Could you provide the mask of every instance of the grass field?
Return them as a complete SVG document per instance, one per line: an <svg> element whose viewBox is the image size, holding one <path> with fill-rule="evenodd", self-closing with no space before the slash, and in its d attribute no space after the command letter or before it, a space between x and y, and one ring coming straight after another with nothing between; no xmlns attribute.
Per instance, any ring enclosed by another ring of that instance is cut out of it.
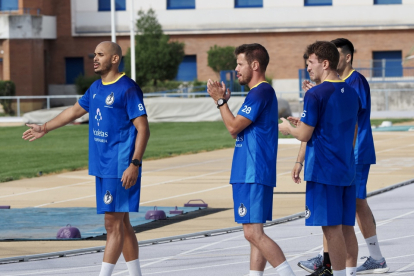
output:
<svg viewBox="0 0 414 276"><path fill-rule="evenodd" d="M20 178L38 176L40 171L44 174L88 168L88 125L69 125L49 133L41 139L32 142L24 141L21 137L27 127L0 127L0 182L15 180ZM150 124L151 135L144 159L154 159L168 157L183 154L234 147L234 141L228 133L223 123L219 122L175 123L154 123ZM394 123L412 121L412 119L382 119L380 120L372 120L372 124L378 125L385 120L389 120Z"/></svg>

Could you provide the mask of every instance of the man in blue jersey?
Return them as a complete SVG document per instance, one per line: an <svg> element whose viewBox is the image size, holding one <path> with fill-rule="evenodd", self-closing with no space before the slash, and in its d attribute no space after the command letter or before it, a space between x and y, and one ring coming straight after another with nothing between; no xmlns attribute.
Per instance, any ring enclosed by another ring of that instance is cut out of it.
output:
<svg viewBox="0 0 414 276"><path fill-rule="evenodd" d="M360 107L359 99L355 90L339 78L336 71L339 60L339 52L333 43L324 41L317 41L306 48L307 67L311 80L318 84L307 92L304 99L304 110L300 120L294 128L284 117L278 129L284 134L291 134L303 143L297 161L301 167L305 161L306 199L306 226L321 226L328 243L333 270L329 267L321 271L318 275L346 276L346 264L352 261L355 265L358 252L357 242L354 230L356 205L354 180L355 176L355 164L353 146L357 117Z"/></svg>
<svg viewBox="0 0 414 276"><path fill-rule="evenodd" d="M370 121L371 101L369 84L363 75L353 69L352 65L354 52L354 45L347 39L343 38L339 38L332 41L338 49L340 57L337 70L340 78L342 79L357 91L362 105L362 109L358 116L358 131L354 151L355 155L356 171L357 172L355 181L356 189L356 215L359 227L365 239L370 255L364 264L357 268L357 274L378 273L384 273L390 271L380 249L376 232L375 220L370 208L366 199L367 193L366 187L370 166L376 162L375 151ZM301 261L298 265L308 271L320 266L323 257L320 253L318 256L307 261ZM308 82L303 85L305 90L314 86ZM295 166L294 170L298 175L302 167ZM327 253L328 249L324 241L324 248Z"/></svg>
<svg viewBox="0 0 414 276"><path fill-rule="evenodd" d="M95 74L101 75L101 79L94 82L84 95L74 106L67 109L50 121L42 125L28 124L30 129L24 132L23 139L33 141L42 137L48 132L67 124L89 112L89 174L96 176L96 192L97 214L105 214L105 227L107 231L107 239L100 276L110 276L121 253L123 253L130 275L142 276L138 256L138 243L129 219L129 212L138 212L139 206L142 158L150 135L142 91L134 81L118 71L118 67L122 56L121 48L117 44L110 42L102 42L95 48L94 67Z"/></svg>
<svg viewBox="0 0 414 276"><path fill-rule="evenodd" d="M237 59L237 77L241 85L247 85L251 88L245 100L236 117L232 113L227 104L230 98L231 92L226 88L224 83L208 80L208 92L213 99L220 111L224 123L231 135L236 141L232 165L230 181L233 191L235 221L243 224L245 238L250 242L251 249L250 264L250 276L262 276L267 261L273 266L281 276L289 276L294 274L279 246L263 232L263 223L272 219L273 189L276 185L276 163L278 140L278 107L275 92L271 85L265 81L265 72L270 59L267 51L261 44L243 44L235 49L235 55Z"/></svg>

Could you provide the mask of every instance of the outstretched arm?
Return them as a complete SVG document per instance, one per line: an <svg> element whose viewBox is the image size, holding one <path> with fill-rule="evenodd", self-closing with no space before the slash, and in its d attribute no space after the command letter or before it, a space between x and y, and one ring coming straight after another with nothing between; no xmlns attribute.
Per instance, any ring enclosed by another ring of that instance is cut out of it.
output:
<svg viewBox="0 0 414 276"><path fill-rule="evenodd" d="M52 130L56 129L67 124L84 115L88 112L80 106L79 103L75 103L75 105L66 109L52 120L42 125L32 124L25 124L31 129L26 130L23 134L22 138L25 140L33 141L42 137L48 132Z"/></svg>
<svg viewBox="0 0 414 276"><path fill-rule="evenodd" d="M133 119L133 123L136 128L138 132L135 143L135 150L132 159L137 159L141 161L141 163L150 135L149 125L148 122L147 117L148 116L144 115ZM122 186L128 189L136 184L137 179L139 175L139 168L131 163L129 167L125 170L121 179Z"/></svg>
<svg viewBox="0 0 414 276"><path fill-rule="evenodd" d="M224 105L220 107L220 111L223 121L231 136L235 139L239 133L252 123L252 121L242 116L238 115L234 117L226 102ZM213 81L209 79L207 84L208 88L208 92L217 105L217 99L223 98L229 101L231 94L231 92L228 88L227 91L224 82L220 83Z"/></svg>

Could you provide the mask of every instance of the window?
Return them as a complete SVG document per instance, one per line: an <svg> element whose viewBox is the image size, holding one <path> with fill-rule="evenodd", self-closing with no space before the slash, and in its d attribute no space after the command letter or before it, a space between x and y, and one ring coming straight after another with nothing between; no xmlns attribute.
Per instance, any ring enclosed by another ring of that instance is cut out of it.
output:
<svg viewBox="0 0 414 276"><path fill-rule="evenodd" d="M84 64L83 57L74 57L70 58L65 58L66 81L66 84L74 84L76 79L79 75L84 75Z"/></svg>
<svg viewBox="0 0 414 276"><path fill-rule="evenodd" d="M399 77L403 76L402 59L402 51L378 51L373 53L373 64L372 68L374 77Z"/></svg>
<svg viewBox="0 0 414 276"><path fill-rule="evenodd" d="M193 81L198 78L197 77L197 66L196 55L186 55L183 60L179 66L178 72L176 78L176 80L183 81Z"/></svg>
<svg viewBox="0 0 414 276"><path fill-rule="evenodd" d="M167 0L167 9L195 9L195 0Z"/></svg>
<svg viewBox="0 0 414 276"><path fill-rule="evenodd" d="M98 0L98 11L110 11L111 9L111 0ZM115 10L118 11L125 11L126 9L126 0L115 0Z"/></svg>
<svg viewBox="0 0 414 276"><path fill-rule="evenodd" d="M379 5L394 4L402 4L402 0L374 0L374 5Z"/></svg>
<svg viewBox="0 0 414 276"><path fill-rule="evenodd" d="M18 0L0 0L0 10L3 11L18 10Z"/></svg>
<svg viewBox="0 0 414 276"><path fill-rule="evenodd" d="M235 8L258 8L256 7L262 8L263 6L263 0L235 0Z"/></svg>
<svg viewBox="0 0 414 276"><path fill-rule="evenodd" d="M332 0L304 0L304 6L332 6Z"/></svg>

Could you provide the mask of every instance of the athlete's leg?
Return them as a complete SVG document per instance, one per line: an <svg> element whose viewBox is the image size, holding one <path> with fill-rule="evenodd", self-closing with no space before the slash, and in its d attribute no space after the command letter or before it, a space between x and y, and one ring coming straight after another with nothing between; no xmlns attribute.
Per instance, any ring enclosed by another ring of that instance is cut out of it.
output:
<svg viewBox="0 0 414 276"><path fill-rule="evenodd" d="M259 250L263 257L274 267L275 267L283 263L286 259L282 251L278 245L264 233L263 228L263 224L257 223L252 223L250 224L243 224L244 234L245 238L255 247Z"/></svg>
<svg viewBox="0 0 414 276"><path fill-rule="evenodd" d="M356 267L357 263L358 253L358 245L357 240L353 226L343 225L342 226L342 230L344 237L346 245L347 254L346 261L346 267Z"/></svg>
<svg viewBox="0 0 414 276"><path fill-rule="evenodd" d="M251 243L250 244L251 249L250 258L250 270L253 271L264 271L265 266L267 262L265 257L262 254L258 248Z"/></svg>
<svg viewBox="0 0 414 276"><path fill-rule="evenodd" d="M356 213L357 221L360 229L365 239L376 235L376 230L375 219L366 199L363 199L357 198Z"/></svg>
<svg viewBox="0 0 414 276"><path fill-rule="evenodd" d="M326 237L329 249L329 253L333 269L338 270L344 270L346 266L347 251L346 246L345 239L342 230L342 225L336 225L334 226L322 226L322 229Z"/></svg>
<svg viewBox="0 0 414 276"><path fill-rule="evenodd" d="M123 220L124 237L123 248L122 252L126 262L138 259L139 255L138 242L134 231L129 219L129 213L126 213Z"/></svg>
<svg viewBox="0 0 414 276"><path fill-rule="evenodd" d="M124 225L123 220L126 213L116 212L105 212L105 228L107 232L107 238L103 261L112 264L116 264L117 260L118 260L123 248L124 238Z"/></svg>

